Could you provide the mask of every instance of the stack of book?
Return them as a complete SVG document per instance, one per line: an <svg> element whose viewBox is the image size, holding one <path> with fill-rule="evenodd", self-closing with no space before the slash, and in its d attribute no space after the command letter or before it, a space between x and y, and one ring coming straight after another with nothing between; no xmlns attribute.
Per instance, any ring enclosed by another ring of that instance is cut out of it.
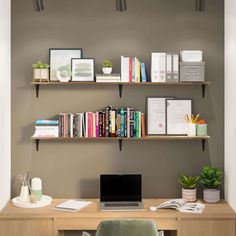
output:
<svg viewBox="0 0 236 236"><path fill-rule="evenodd" d="M64 137L84 137L88 138L109 137L116 137L139 138L145 136L145 127L144 114L139 111L137 111L133 108L112 108L112 106L109 106L104 109L99 111L94 112L76 113L59 113L59 136Z"/></svg>
<svg viewBox="0 0 236 236"><path fill-rule="evenodd" d="M98 82L104 83L109 82L107 83L112 82L121 82L121 78L120 74L112 74L108 75L102 74L97 74L96 77L96 82L100 83Z"/></svg>
<svg viewBox="0 0 236 236"><path fill-rule="evenodd" d="M59 137L59 121L57 120L38 120L36 121L35 122L35 130L34 137Z"/></svg>
<svg viewBox="0 0 236 236"><path fill-rule="evenodd" d="M146 72L145 63L140 62L138 58L136 57L129 57L121 56L121 82L134 83L147 82Z"/></svg>

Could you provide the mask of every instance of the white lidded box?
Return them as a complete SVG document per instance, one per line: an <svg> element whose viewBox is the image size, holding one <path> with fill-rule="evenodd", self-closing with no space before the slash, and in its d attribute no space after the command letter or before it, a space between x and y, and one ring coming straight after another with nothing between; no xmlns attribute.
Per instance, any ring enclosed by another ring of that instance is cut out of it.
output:
<svg viewBox="0 0 236 236"><path fill-rule="evenodd" d="M183 50L185 51L181 51L180 56L181 54L181 61L184 62L202 62L203 60L203 51L199 50Z"/></svg>

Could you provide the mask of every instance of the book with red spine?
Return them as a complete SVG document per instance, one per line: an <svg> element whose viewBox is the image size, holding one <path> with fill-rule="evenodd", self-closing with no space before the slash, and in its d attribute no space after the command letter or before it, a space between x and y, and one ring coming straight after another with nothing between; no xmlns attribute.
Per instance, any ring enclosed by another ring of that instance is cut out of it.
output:
<svg viewBox="0 0 236 236"><path fill-rule="evenodd" d="M95 116L96 122L96 137L99 137L99 112L96 112Z"/></svg>
<svg viewBox="0 0 236 236"><path fill-rule="evenodd" d="M132 66L133 62L132 61L132 57L129 57L129 81L131 84L132 80L132 69L133 71Z"/></svg>

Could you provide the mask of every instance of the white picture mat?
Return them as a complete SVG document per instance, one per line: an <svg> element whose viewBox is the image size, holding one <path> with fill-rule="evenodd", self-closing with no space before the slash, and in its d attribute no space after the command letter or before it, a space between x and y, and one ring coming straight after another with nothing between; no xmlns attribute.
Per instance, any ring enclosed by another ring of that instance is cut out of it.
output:
<svg viewBox="0 0 236 236"><path fill-rule="evenodd" d="M62 66L70 65L69 66L71 69L71 59L74 58L82 58L82 49L51 49L50 52L50 81L58 81L57 77L56 76L56 71Z"/></svg>
<svg viewBox="0 0 236 236"><path fill-rule="evenodd" d="M192 108L192 100L188 99L184 100L173 99L171 100L167 99L166 102L167 110L166 108L167 114L167 134L170 135L187 135L187 124L185 118L185 117L187 114L191 120Z"/></svg>
<svg viewBox="0 0 236 236"><path fill-rule="evenodd" d="M73 59L72 62L72 81L77 81L81 82L85 81L89 81L93 82L94 80L95 74L94 67L94 63L95 63L94 59L82 59L76 60L78 59ZM78 76L76 75L77 71L76 73L76 67L78 64L82 64L85 63L89 63L90 65L90 71L91 75L90 77Z"/></svg>
<svg viewBox="0 0 236 236"><path fill-rule="evenodd" d="M147 102L148 122L148 132L147 130L148 135L165 135L166 133L166 99L174 99L170 97L154 97L152 98L147 98Z"/></svg>

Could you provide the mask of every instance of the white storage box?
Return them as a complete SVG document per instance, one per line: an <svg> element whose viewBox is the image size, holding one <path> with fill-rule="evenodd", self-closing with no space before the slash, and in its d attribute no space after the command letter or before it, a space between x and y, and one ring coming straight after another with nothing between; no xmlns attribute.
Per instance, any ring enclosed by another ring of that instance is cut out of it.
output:
<svg viewBox="0 0 236 236"><path fill-rule="evenodd" d="M180 82L204 82L205 80L205 62L180 62Z"/></svg>
<svg viewBox="0 0 236 236"><path fill-rule="evenodd" d="M199 50L184 50L186 51L181 51L181 61L184 62L202 62L203 58L203 52Z"/></svg>

